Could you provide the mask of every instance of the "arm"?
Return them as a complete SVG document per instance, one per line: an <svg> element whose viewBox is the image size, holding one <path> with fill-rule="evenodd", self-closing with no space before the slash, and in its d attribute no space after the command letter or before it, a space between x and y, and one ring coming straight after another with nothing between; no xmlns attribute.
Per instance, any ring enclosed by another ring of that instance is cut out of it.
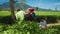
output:
<svg viewBox="0 0 60 34"><path fill-rule="evenodd" d="M31 15L34 19L36 22L36 18L35 13L32 13Z"/></svg>
<svg viewBox="0 0 60 34"><path fill-rule="evenodd" d="M46 28L47 28L47 24L45 20L45 22L46 26L45 24Z"/></svg>
<svg viewBox="0 0 60 34"><path fill-rule="evenodd" d="M46 23L46 27L47 29L47 25Z"/></svg>

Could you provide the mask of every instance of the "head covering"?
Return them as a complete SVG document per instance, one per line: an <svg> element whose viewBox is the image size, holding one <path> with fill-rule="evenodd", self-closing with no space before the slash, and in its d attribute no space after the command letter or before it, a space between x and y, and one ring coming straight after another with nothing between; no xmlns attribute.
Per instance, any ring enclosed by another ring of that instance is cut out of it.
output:
<svg viewBox="0 0 60 34"><path fill-rule="evenodd" d="M34 12L34 8L28 8L26 14L30 15L30 14Z"/></svg>
<svg viewBox="0 0 60 34"><path fill-rule="evenodd" d="M34 11L34 8L28 8L29 11L32 12Z"/></svg>
<svg viewBox="0 0 60 34"><path fill-rule="evenodd" d="M20 11L20 9L17 9L17 11Z"/></svg>

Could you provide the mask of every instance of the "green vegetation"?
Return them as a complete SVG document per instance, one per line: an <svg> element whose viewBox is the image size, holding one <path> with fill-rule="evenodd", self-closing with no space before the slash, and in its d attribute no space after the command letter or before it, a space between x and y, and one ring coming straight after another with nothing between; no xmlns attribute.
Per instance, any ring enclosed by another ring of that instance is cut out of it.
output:
<svg viewBox="0 0 60 34"><path fill-rule="evenodd" d="M40 16L41 15L48 16L46 15L50 16L48 15L55 16L53 15L57 16L60 16L60 12L58 11L35 11L36 15Z"/></svg>
<svg viewBox="0 0 60 34"><path fill-rule="evenodd" d="M1 25L3 24L0 24L0 34L60 34L60 25L58 26L52 26L44 30L40 30L39 27L39 23L31 21L25 21L20 24L16 23L15 23L11 25L5 24Z"/></svg>
<svg viewBox="0 0 60 34"><path fill-rule="evenodd" d="M53 15L60 16L60 11L35 11L36 15L40 16L41 15ZM1 16L4 15L2 16L6 15L10 15L11 14L10 11L0 11L0 16ZM15 10L15 12L16 12L16 11Z"/></svg>
<svg viewBox="0 0 60 34"><path fill-rule="evenodd" d="M60 16L60 12L58 11L35 11L35 14L39 16L42 15L51 15ZM9 12L11 11L0 11L0 16L2 16L3 15L4 16L12 14ZM15 12L16 12L16 11L15 10Z"/></svg>
<svg viewBox="0 0 60 34"><path fill-rule="evenodd" d="M60 25L57 26L51 26L51 27L49 27L46 29L45 30L41 30L39 29L39 23L38 22L34 22L34 21L26 21L25 20L20 24L18 22L13 22L10 15L10 12L7 11L2 11L0 12L0 34L60 34ZM36 13L37 17L40 17L40 18L45 16L46 17L46 16L54 16L51 18L51 17L47 17L51 19L53 18L55 20L55 16L60 16L60 12L44 12L43 10L42 12L35 12ZM9 23L9 24L6 24L6 23ZM10 23L12 23L11 25ZM4 22L2 23L2 22ZM43 15L43 16L42 16ZM9 22L10 22L10 23ZM10 24L10 25L9 24Z"/></svg>
<svg viewBox="0 0 60 34"><path fill-rule="evenodd" d="M7 16L11 14L10 11L0 11L0 16Z"/></svg>

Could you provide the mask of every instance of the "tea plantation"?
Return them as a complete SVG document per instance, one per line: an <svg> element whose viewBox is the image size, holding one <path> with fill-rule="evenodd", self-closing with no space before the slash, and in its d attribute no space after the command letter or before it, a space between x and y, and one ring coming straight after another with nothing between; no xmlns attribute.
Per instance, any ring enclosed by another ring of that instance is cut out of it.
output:
<svg viewBox="0 0 60 34"><path fill-rule="evenodd" d="M32 21L27 21L25 20L20 24L17 21L14 22L13 20L12 20L10 15L11 13L9 11L0 11L0 34L60 34L60 25L57 26L51 26L44 30L41 30L39 29L39 22L35 22L32 20ZM43 17L43 18L46 18L47 22L50 22L51 19L51 22L53 23L53 22L55 23L56 22L56 20L59 20L60 17L59 17L60 16L60 12L50 12L48 11L48 12L42 11L40 12L40 11L37 11L35 13L37 18L42 18ZM39 19L38 19L39 20ZM53 20L54 19L54 20ZM53 20L53 21L52 20Z"/></svg>

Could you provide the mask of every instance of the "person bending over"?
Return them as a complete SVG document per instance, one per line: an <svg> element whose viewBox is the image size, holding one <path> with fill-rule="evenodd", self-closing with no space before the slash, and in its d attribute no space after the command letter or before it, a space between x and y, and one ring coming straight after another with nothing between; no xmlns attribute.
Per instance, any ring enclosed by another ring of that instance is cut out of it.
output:
<svg viewBox="0 0 60 34"><path fill-rule="evenodd" d="M39 27L40 29L44 29L47 28L46 20L43 18L42 17L40 23Z"/></svg>

